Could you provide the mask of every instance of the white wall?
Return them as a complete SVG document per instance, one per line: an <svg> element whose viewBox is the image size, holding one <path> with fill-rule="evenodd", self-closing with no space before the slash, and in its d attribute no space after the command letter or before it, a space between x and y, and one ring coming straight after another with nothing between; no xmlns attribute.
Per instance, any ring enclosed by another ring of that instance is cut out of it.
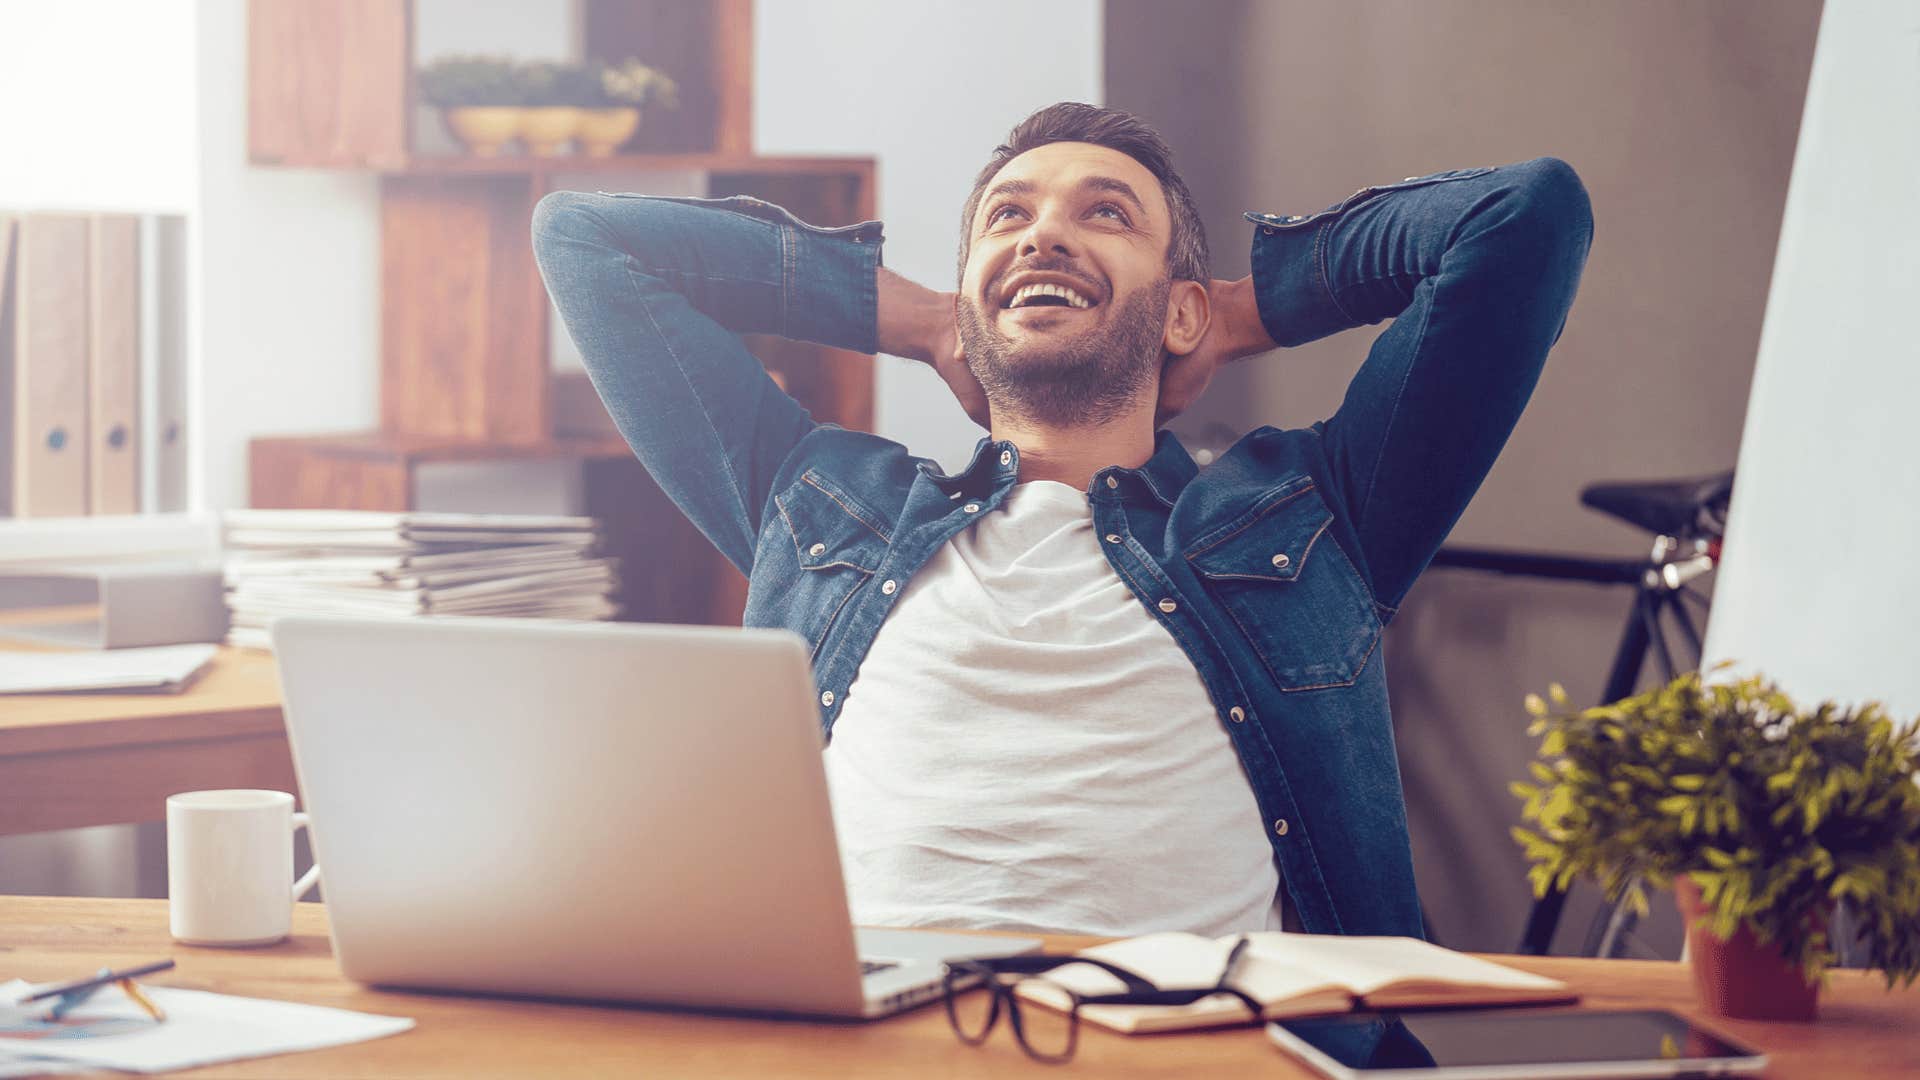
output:
<svg viewBox="0 0 1920 1080"><path fill-rule="evenodd" d="M1039 107L1063 100L1103 102L1103 4L1098 0L977 0L971 3L901 3L896 0L815 0L806 3L761 2L755 8L755 148L763 154L803 153L872 155L878 159L878 213L886 221L885 265L931 288L953 289L960 211L973 177L1016 122ZM968 420L932 369L910 361L883 356L877 370L876 430L952 468L964 463L982 432Z"/></svg>
<svg viewBox="0 0 1920 1080"><path fill-rule="evenodd" d="M8 2L0 14L0 203L10 208L81 209L183 213L193 206L197 163L194 98L198 52L194 35L193 0L63 0L57 3Z"/></svg>
<svg viewBox="0 0 1920 1080"><path fill-rule="evenodd" d="M1920 566L1912 557L1920 527L1920 487L1911 432L1920 389L1920 356L1909 314L1920 289L1920 216L1913 210L1920 151L1920 8L1908 0L1856 0L1824 7L1743 437L1726 548L1707 639L1708 655L1775 678L1798 700L1885 701L1899 718L1920 712L1920 682L1914 614L1920 607Z"/></svg>
<svg viewBox="0 0 1920 1080"><path fill-rule="evenodd" d="M191 473L201 481L195 508L214 510L247 505L246 454L248 440L259 435L364 429L377 425L379 252L377 178L359 173L253 167L247 160L245 0L203 0L197 5L199 157L191 264L194 316L189 325L189 355L195 358L189 392L193 455Z"/></svg>

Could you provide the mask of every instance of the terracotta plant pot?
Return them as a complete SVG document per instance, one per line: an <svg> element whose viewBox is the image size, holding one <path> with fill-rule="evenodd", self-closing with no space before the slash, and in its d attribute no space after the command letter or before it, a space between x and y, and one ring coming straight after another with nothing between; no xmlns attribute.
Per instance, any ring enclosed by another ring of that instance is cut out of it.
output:
<svg viewBox="0 0 1920 1080"><path fill-rule="evenodd" d="M524 109L521 135L531 153L538 156L561 156L565 151L566 144L574 138L579 128L583 110L572 106L541 106Z"/></svg>
<svg viewBox="0 0 1920 1080"><path fill-rule="evenodd" d="M443 110L443 120L448 128L476 157L497 157L504 145L521 133L523 110L516 107L494 106L470 106Z"/></svg>
<svg viewBox="0 0 1920 1080"><path fill-rule="evenodd" d="M1782 958L1776 943L1760 944L1749 924L1742 924L1732 939L1723 942L1706 925L1712 912L1704 902L1699 887L1684 874L1674 882L1675 902L1686 924L1693 979L1701 1006L1715 1015L1741 1019L1808 1021L1816 1019L1819 985L1806 983L1797 967Z"/></svg>
<svg viewBox="0 0 1920 1080"><path fill-rule="evenodd" d="M582 108L577 137L586 156L595 157L610 156L629 140L638 129L641 119L640 109L633 107Z"/></svg>

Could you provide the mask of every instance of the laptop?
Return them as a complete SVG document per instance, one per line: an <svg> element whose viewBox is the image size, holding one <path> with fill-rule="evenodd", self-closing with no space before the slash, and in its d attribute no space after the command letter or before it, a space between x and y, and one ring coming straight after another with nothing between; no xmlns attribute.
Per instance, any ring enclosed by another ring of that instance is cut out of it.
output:
<svg viewBox="0 0 1920 1080"><path fill-rule="evenodd" d="M805 643L788 631L467 617L411 620L286 616L272 624L288 732L329 912L333 947L344 976L369 985L848 1018L879 1018L941 997L945 959L1032 952L1040 941L851 926L829 802Z"/></svg>

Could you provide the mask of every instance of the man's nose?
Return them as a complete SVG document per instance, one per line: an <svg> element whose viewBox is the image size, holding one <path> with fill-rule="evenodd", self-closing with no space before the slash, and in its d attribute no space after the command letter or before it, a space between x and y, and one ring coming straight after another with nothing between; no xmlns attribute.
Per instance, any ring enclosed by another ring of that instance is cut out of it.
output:
<svg viewBox="0 0 1920 1080"><path fill-rule="evenodd" d="M1022 256L1031 256L1046 253L1055 253L1068 256L1076 255L1070 230L1060 215L1052 212L1043 212L1036 215L1029 227L1021 236L1018 253Z"/></svg>

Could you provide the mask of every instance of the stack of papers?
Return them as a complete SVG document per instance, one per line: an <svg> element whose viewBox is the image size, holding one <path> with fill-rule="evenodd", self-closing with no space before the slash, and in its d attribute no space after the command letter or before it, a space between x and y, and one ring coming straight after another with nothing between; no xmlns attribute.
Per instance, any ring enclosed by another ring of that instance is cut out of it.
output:
<svg viewBox="0 0 1920 1080"><path fill-rule="evenodd" d="M225 590L231 617L229 644L267 649L269 621L288 613L407 617L475 615L601 620L614 617L618 610L610 595L618 585L616 561L600 553L598 527L592 518L313 510L239 510L225 514Z"/></svg>

